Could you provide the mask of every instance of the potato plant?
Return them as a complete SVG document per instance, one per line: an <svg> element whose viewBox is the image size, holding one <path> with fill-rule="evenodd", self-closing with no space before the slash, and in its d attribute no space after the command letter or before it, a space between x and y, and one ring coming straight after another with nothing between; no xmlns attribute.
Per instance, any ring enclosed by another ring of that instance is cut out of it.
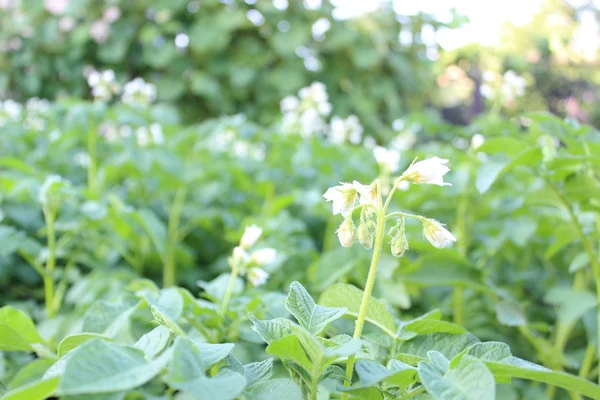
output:
<svg viewBox="0 0 600 400"><path fill-rule="evenodd" d="M425 113L407 116L392 143L377 143L355 118L336 116L322 84L314 84L283 100L280 121L266 127L239 114L185 126L174 108L155 101L151 83L132 80L118 98L109 73L92 80L94 103L67 98L56 102L3 103L0 113L0 297L0 392L3 399L361 399L411 399L600 398L598 379L599 214L600 136L595 129L545 114L530 114L511 121L486 116L465 127L451 127Z"/></svg>

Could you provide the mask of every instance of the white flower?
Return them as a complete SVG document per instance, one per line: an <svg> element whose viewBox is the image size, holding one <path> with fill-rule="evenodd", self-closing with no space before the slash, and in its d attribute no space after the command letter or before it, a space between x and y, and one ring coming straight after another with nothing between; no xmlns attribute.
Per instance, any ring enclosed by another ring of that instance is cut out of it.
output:
<svg viewBox="0 0 600 400"><path fill-rule="evenodd" d="M142 147L144 147L148 146L150 142L150 138L148 129L145 127L140 127L136 129L136 136L137 144Z"/></svg>
<svg viewBox="0 0 600 400"><path fill-rule="evenodd" d="M471 147L474 149L476 149L482 146L485 142L485 138L482 134L478 133L477 133L473 135L471 139Z"/></svg>
<svg viewBox="0 0 600 400"><path fill-rule="evenodd" d="M451 243L457 241L453 234L444 228L442 224L437 221L433 219L423 219L423 232L427 240L435 247L439 249L449 246Z"/></svg>
<svg viewBox="0 0 600 400"><path fill-rule="evenodd" d="M345 217L349 215L355 204L357 195L357 191L354 185L349 183L342 183L340 185L329 188L323 195L326 201L332 201L334 215L339 214Z"/></svg>
<svg viewBox="0 0 600 400"><path fill-rule="evenodd" d="M264 248L256 251L252 253L251 260L252 261L261 266L270 264L274 262L277 256L277 251L272 248Z"/></svg>
<svg viewBox="0 0 600 400"><path fill-rule="evenodd" d="M245 250L241 247L240 246L236 246L233 250L232 256L232 260L234 264L238 265L246 262L249 260L249 256Z"/></svg>
<svg viewBox="0 0 600 400"><path fill-rule="evenodd" d="M365 148L370 149L374 149L377 145L376 141L372 136L368 136L363 140L363 144Z"/></svg>
<svg viewBox="0 0 600 400"><path fill-rule="evenodd" d="M280 105L281 111L284 113L293 111L297 109L300 103L299 99L297 97L293 96L286 96L281 100Z"/></svg>
<svg viewBox="0 0 600 400"><path fill-rule="evenodd" d="M362 204L371 204L377 207L378 205L378 197L377 186L375 182L370 185L365 185L355 180L352 184L358 193L359 195L359 202L362 206Z"/></svg>
<svg viewBox="0 0 600 400"><path fill-rule="evenodd" d="M65 12L69 4L69 0L45 0L44 3L45 9L50 13L55 15L59 15Z"/></svg>
<svg viewBox="0 0 600 400"><path fill-rule="evenodd" d="M443 186L451 186L451 184L443 182L443 176L450 170L445 164L449 161L446 159L442 159L438 157L431 158L414 163L404 172L403 177L417 183L432 184Z"/></svg>
<svg viewBox="0 0 600 400"><path fill-rule="evenodd" d="M135 106L146 106L154 101L156 97L156 86L151 83L146 83L143 79L139 77L125 84L123 91L122 100L124 103Z"/></svg>
<svg viewBox="0 0 600 400"><path fill-rule="evenodd" d="M253 267L255 268L250 268L247 274L248 281L255 287L257 287L265 284L267 281L270 275L265 271L260 268L259 268Z"/></svg>
<svg viewBox="0 0 600 400"><path fill-rule="evenodd" d="M397 150L389 149L389 150L384 147L380 146L376 146L373 150L373 154L377 162L380 166L384 170L389 173L393 173L398 171L399 167L400 159L400 154Z"/></svg>
<svg viewBox="0 0 600 400"><path fill-rule="evenodd" d="M110 27L109 23L101 19L96 21L90 25L90 35L96 43L105 43L108 38L110 31Z"/></svg>
<svg viewBox="0 0 600 400"><path fill-rule="evenodd" d="M341 245L344 247L351 247L356 239L356 230L352 218L349 217L344 220L336 232Z"/></svg>
<svg viewBox="0 0 600 400"><path fill-rule="evenodd" d="M494 96L494 89L488 84L482 84L479 89L480 94L484 97L488 99L492 99Z"/></svg>
<svg viewBox="0 0 600 400"><path fill-rule="evenodd" d="M153 143L159 145L163 143L164 143L164 138L161 125L158 123L152 123L149 127L150 135L151 133Z"/></svg>
<svg viewBox="0 0 600 400"><path fill-rule="evenodd" d="M255 225L250 226L246 227L244 232L240 241L240 245L242 249L247 249L253 246L262 234L262 228Z"/></svg>
<svg viewBox="0 0 600 400"><path fill-rule="evenodd" d="M109 101L113 95L119 92L120 86L116 83L114 71L111 70L107 70L100 72L94 70L90 72L87 78L88 85L92 88L92 93L95 99L106 101Z"/></svg>
<svg viewBox="0 0 600 400"><path fill-rule="evenodd" d="M338 145L347 141L353 144L358 144L362 139L363 128L358 119L355 115L351 115L345 119L345 120L338 116L334 116L331 121L328 136L329 140Z"/></svg>

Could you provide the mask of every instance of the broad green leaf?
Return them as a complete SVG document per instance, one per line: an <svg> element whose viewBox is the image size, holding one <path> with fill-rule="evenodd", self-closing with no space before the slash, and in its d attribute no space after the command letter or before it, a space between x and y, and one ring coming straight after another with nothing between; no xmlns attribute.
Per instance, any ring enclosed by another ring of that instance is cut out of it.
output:
<svg viewBox="0 0 600 400"><path fill-rule="evenodd" d="M333 308L317 305L309 294L299 282L293 282L290 287L290 291L286 300L286 308L298 321L300 325L311 333L315 334L319 333L331 322L343 316L347 310L345 307L341 308Z"/></svg>
<svg viewBox="0 0 600 400"><path fill-rule="evenodd" d="M131 302L111 303L103 300L101 300L92 304L84 316L82 331L89 333L95 333L102 334L109 337L115 337L127 322L132 314L142 302L135 303Z"/></svg>
<svg viewBox="0 0 600 400"><path fill-rule="evenodd" d="M507 326L522 326L528 323L525 316L519 305L511 301L503 301L495 305L495 309L497 318L500 323Z"/></svg>
<svg viewBox="0 0 600 400"><path fill-rule="evenodd" d="M591 398L600 398L600 387L589 380L560 371L553 371L542 366L512 356L508 345L498 342L485 342L474 344L464 353L469 356L477 358L484 362L490 370L498 379L515 378L526 379L541 382L560 387L568 391L580 393Z"/></svg>
<svg viewBox="0 0 600 400"><path fill-rule="evenodd" d="M291 334L291 327L292 323L290 320L283 318L277 318L269 320L259 320L250 314L249 317L253 324L252 329L268 344L281 339Z"/></svg>
<svg viewBox="0 0 600 400"><path fill-rule="evenodd" d="M173 319L163 309L158 306L152 305L150 308L153 315L157 323L169 329L172 333L176 335L185 336L185 333Z"/></svg>
<svg viewBox="0 0 600 400"><path fill-rule="evenodd" d="M8 389L14 389L31 383L35 381L42 380L45 372L56 361L53 359L41 358L33 361L27 364L19 370L7 385Z"/></svg>
<svg viewBox="0 0 600 400"><path fill-rule="evenodd" d="M268 381L272 375L273 361L272 357L263 361L250 363L243 366L248 387Z"/></svg>
<svg viewBox="0 0 600 400"><path fill-rule="evenodd" d="M157 355L165 349L171 337L171 331L166 327L161 325L157 327L145 334L135 343L134 347L143 351L148 360L154 359Z"/></svg>
<svg viewBox="0 0 600 400"><path fill-rule="evenodd" d="M312 363L309 358L300 341L295 335L289 335L272 342L267 346L266 351L270 354L279 358L282 360L289 360L299 365L307 371L312 371Z"/></svg>
<svg viewBox="0 0 600 400"><path fill-rule="evenodd" d="M63 396L61 400L124 400L127 394L126 392L117 392L115 393L106 393L90 395L73 395Z"/></svg>
<svg viewBox="0 0 600 400"><path fill-rule="evenodd" d="M222 370L219 374L212 378L206 377L200 377L194 380L182 382L174 382L170 383L172 387L183 391L192 396L193 399L204 400L208 399L215 400L232 400L237 398L243 391L246 385L246 379L241 374L227 370Z"/></svg>
<svg viewBox="0 0 600 400"><path fill-rule="evenodd" d="M484 363L471 356L464 356L456 367L446 371L439 368L438 363L427 361L423 361L418 364L418 373L421 381L429 393L437 400L494 400L496 387L493 375Z"/></svg>
<svg viewBox="0 0 600 400"><path fill-rule="evenodd" d="M330 307L344 307L347 309L346 313L357 317L359 313L361 303L364 292L354 286L347 284L336 284L329 287L321 294L319 302L325 306ZM395 320L393 316L386 305L372 296L369 300L367 308L366 321L373 323L392 337L395 337L397 328Z"/></svg>
<svg viewBox="0 0 600 400"><path fill-rule="evenodd" d="M434 333L428 334L420 335L410 340L400 344L399 349L399 353L404 353L424 358L427 358L427 352L431 350L437 351L443 354L446 358L451 359L468 347L480 341L476 337L469 333L457 334L457 335L445 333Z"/></svg>
<svg viewBox="0 0 600 400"><path fill-rule="evenodd" d="M68 336L61 341L58 347L57 353L59 358L63 357L67 353L77 347L93 339L99 339L106 340L110 341L111 339L102 335L95 333L82 333Z"/></svg>
<svg viewBox="0 0 600 400"><path fill-rule="evenodd" d="M37 381L19 387L6 393L2 398L2 400L44 400L52 396L56 392L59 385L60 378L55 377L49 379Z"/></svg>
<svg viewBox="0 0 600 400"><path fill-rule="evenodd" d="M302 390L290 379L275 379L258 383L251 387L251 389L246 392L245 396L250 400L303 400Z"/></svg>
<svg viewBox="0 0 600 400"><path fill-rule="evenodd" d="M477 172L476 181L476 187L479 193L485 193L500 176L517 167L522 166L535 166L539 165L543 158L541 148L533 147L524 150L510 160L495 158L491 158L484 163Z"/></svg>
<svg viewBox="0 0 600 400"><path fill-rule="evenodd" d="M544 299L547 302L556 306L557 307L558 319L566 323L571 323L576 321L584 315L589 310L597 306L597 302L596 295L591 292L581 290L581 291L566 287L555 287L546 292Z"/></svg>
<svg viewBox="0 0 600 400"><path fill-rule="evenodd" d="M9 351L32 351L31 343L44 343L43 338L39 335L33 322L25 313L10 306L5 306L0 309L0 350Z"/></svg>
<svg viewBox="0 0 600 400"><path fill-rule="evenodd" d="M68 355L72 355L67 362L58 392L61 395L107 393L127 390L135 388L147 382L155 376L165 367L171 356L171 352L166 352L154 360L148 363L140 350L107 342L102 340L95 339L82 345Z"/></svg>
<svg viewBox="0 0 600 400"><path fill-rule="evenodd" d="M175 339L173 347L173 360L169 366L167 378L170 383L180 383L192 381L205 376L205 372L208 367L204 362L197 346L189 339L180 336Z"/></svg>
<svg viewBox="0 0 600 400"><path fill-rule="evenodd" d="M414 381L417 372L416 368L393 359L389 369L377 362L369 360L358 360L355 367L356 372L359 378L359 382L351 387L351 389L364 388L373 386L383 382L397 387L404 388L409 384Z"/></svg>
<svg viewBox="0 0 600 400"><path fill-rule="evenodd" d="M212 366L220 361L224 359L230 354L234 347L234 343L211 344L202 342L194 341L194 343L199 350L203 361L207 368Z"/></svg>

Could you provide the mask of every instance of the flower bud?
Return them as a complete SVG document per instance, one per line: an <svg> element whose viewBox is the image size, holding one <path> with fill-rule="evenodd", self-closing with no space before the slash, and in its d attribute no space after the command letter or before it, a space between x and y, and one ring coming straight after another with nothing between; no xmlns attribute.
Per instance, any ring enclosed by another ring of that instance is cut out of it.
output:
<svg viewBox="0 0 600 400"><path fill-rule="evenodd" d="M262 285L266 283L270 275L267 272L260 268L250 268L247 274L248 281L253 285L251 286L257 287Z"/></svg>
<svg viewBox="0 0 600 400"><path fill-rule="evenodd" d="M351 217L347 217L344 221L339 227L337 231L338 238L340 242L343 247L351 247L356 239L356 230L353 222Z"/></svg>
<svg viewBox="0 0 600 400"><path fill-rule="evenodd" d="M422 221L423 223L423 231L424 235L429 242L435 247L440 249L449 246L451 243L456 241L456 239L452 233L445 229L441 223L433 219L424 218Z"/></svg>
<svg viewBox="0 0 600 400"><path fill-rule="evenodd" d="M393 239L392 237L391 246L391 252L394 257L402 257L405 252L409 247L404 230L400 231Z"/></svg>
<svg viewBox="0 0 600 400"><path fill-rule="evenodd" d="M277 251L272 248L262 248L253 252L251 257L251 261L261 266L273 263L275 260L277 255Z"/></svg>
<svg viewBox="0 0 600 400"><path fill-rule="evenodd" d="M240 245L242 249L248 249L254 245L262 233L262 229L254 224L250 226L246 227L243 235L240 241Z"/></svg>
<svg viewBox="0 0 600 400"><path fill-rule="evenodd" d="M405 233L405 229L404 218L400 218L395 226L391 228L389 233L392 237L391 242L391 252L393 256L398 257L402 257L405 252L409 247L407 239Z"/></svg>
<svg viewBox="0 0 600 400"><path fill-rule="evenodd" d="M358 227L358 240L363 247L368 250L369 249L374 246L373 245L373 235L370 231L368 226L365 224L361 223Z"/></svg>

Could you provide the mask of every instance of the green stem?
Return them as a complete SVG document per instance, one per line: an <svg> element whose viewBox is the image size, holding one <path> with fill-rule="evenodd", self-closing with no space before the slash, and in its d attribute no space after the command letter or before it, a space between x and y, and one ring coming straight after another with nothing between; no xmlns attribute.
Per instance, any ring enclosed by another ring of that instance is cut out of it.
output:
<svg viewBox="0 0 600 400"><path fill-rule="evenodd" d="M583 378L587 379L588 376L591 369L592 364L594 360L595 347L592 343L588 344L586 350L579 372L579 376Z"/></svg>
<svg viewBox="0 0 600 400"><path fill-rule="evenodd" d="M47 315L49 319L54 317L55 313L54 302L54 285L53 274L56 263L56 238L54 228L54 216L48 206L44 204L43 208L43 212L45 220L47 232L47 239L48 257L46 261L45 268L44 282L45 300Z"/></svg>
<svg viewBox="0 0 600 400"><path fill-rule="evenodd" d="M423 216L417 215L401 212L394 212L387 214L385 218L386 220L398 217L414 218L416 219L423 220L424 218Z"/></svg>
<svg viewBox="0 0 600 400"><path fill-rule="evenodd" d="M319 382L318 377L314 377L314 375L313 374L311 385L311 400L317 400L318 398L318 386Z"/></svg>
<svg viewBox="0 0 600 400"><path fill-rule="evenodd" d="M176 192L169 217L168 226L168 236L167 251L163 275L163 283L164 287L170 287L175 285L176 277L176 251L179 238L179 228L182 210L184 205L187 192L186 188L179 188Z"/></svg>
<svg viewBox="0 0 600 400"><path fill-rule="evenodd" d="M377 227L375 240L373 254L363 295L354 331L353 338L360 339L364 325L368 308L368 303L370 299L374 285L377 272L378 264L381 253L385 231L386 213L394 193L398 185L404 178L400 177L395 182L388 196L384 205L382 205L380 181L376 181L378 197L378 207L374 207L377 215ZM354 369L354 365L356 357L353 355L348 358L346 369L346 380L343 384L347 387L350 386ZM343 400L348 400L348 393L346 391L341 395Z"/></svg>
<svg viewBox="0 0 600 400"><path fill-rule="evenodd" d="M221 308L221 314L223 315L227 312L230 300L232 295L233 289L239 273L239 267L233 263L234 264L226 290L223 300Z"/></svg>

